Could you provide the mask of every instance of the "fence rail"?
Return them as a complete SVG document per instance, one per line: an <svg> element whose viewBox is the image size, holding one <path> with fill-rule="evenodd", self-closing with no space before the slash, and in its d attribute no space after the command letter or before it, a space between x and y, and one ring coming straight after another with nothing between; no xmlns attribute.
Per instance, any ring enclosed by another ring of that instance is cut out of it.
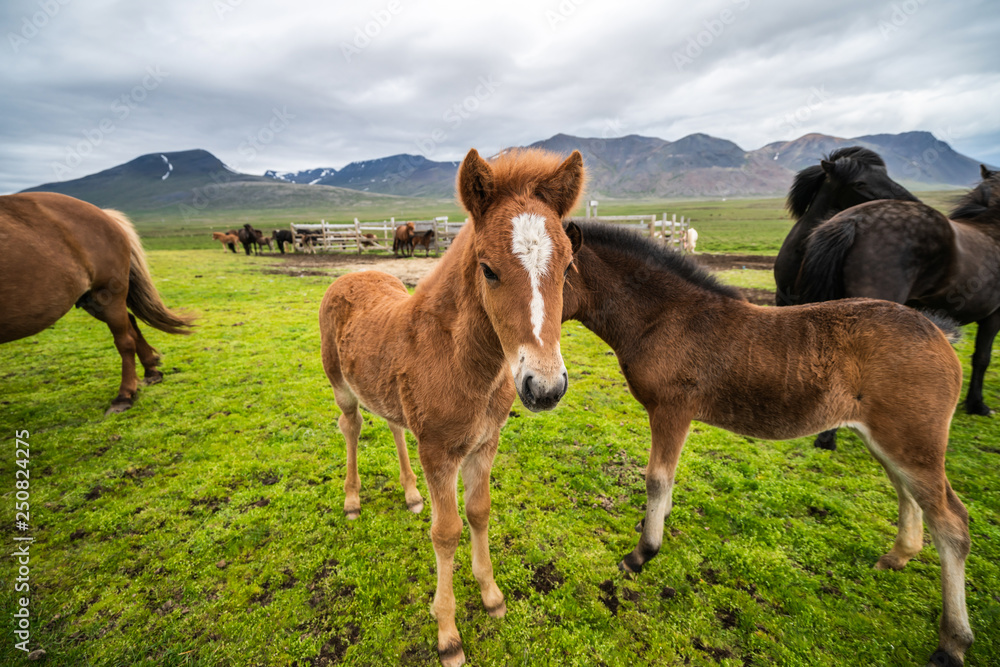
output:
<svg viewBox="0 0 1000 667"><path fill-rule="evenodd" d="M356 217L353 223L329 223L322 219L319 223L291 223L290 227L293 237L293 248L305 252L356 252L360 254L366 249L391 250L395 232L398 226L412 222L416 232L435 231L434 251L438 252L449 246L457 234L468 221L452 222L445 215L427 220L398 220L391 218L387 220L361 222ZM632 227L645 236L660 239L665 243L682 251L686 251L684 240L691 221L675 214L663 213L660 219L656 214L608 216L570 217L570 221L597 221Z"/></svg>

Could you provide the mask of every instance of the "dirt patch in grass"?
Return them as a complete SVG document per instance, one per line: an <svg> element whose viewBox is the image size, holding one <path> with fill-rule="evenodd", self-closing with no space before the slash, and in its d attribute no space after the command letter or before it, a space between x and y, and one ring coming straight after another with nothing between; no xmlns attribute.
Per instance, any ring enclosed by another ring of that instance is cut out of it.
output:
<svg viewBox="0 0 1000 667"><path fill-rule="evenodd" d="M344 253L298 254L275 255L267 258L278 262L260 270L266 274L279 274L293 276L308 276L337 275L350 272L368 270L379 270L398 277L408 286L413 286L437 264L439 257L415 256L411 258L397 258L381 255L360 255ZM698 264L711 271L742 269L773 270L775 256L702 254L688 255ZM743 289L750 302L766 301L763 305L774 304L774 294L766 290ZM769 294L767 299L757 292Z"/></svg>
<svg viewBox="0 0 1000 667"><path fill-rule="evenodd" d="M773 270L776 257L772 256L716 254L697 253L697 254L687 255L704 268L715 271L738 269Z"/></svg>
<svg viewBox="0 0 1000 667"><path fill-rule="evenodd" d="M599 599L609 610L612 615L616 616L621 603L616 593L616 588L614 582L609 579L601 583L598 588L603 592Z"/></svg>
<svg viewBox="0 0 1000 667"><path fill-rule="evenodd" d="M405 284L412 287L435 266L439 258L432 255L428 257L397 258L378 255L362 255L343 253L329 253L327 254L290 254L273 256L269 258L278 262L261 271L265 273L299 276L339 275L345 273L367 270L379 270L398 277Z"/></svg>
<svg viewBox="0 0 1000 667"><path fill-rule="evenodd" d="M748 302L758 305L767 306L771 306L775 305L775 291L758 288L740 287L739 290Z"/></svg>
<svg viewBox="0 0 1000 667"><path fill-rule="evenodd" d="M564 583L565 579L562 574L557 571L552 561L535 569L531 583L533 588L538 592L544 595L559 587Z"/></svg>
<svg viewBox="0 0 1000 667"><path fill-rule="evenodd" d="M333 637L323 645L318 655L312 659L311 664L315 667L326 667L340 664L349 647L357 642L360 637L360 629L356 624L349 622L344 626L341 634Z"/></svg>

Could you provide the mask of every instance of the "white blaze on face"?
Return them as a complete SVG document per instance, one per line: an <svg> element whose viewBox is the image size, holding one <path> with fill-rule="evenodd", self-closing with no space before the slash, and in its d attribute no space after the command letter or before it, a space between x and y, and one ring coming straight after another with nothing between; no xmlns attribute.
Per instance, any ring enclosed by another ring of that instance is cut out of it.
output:
<svg viewBox="0 0 1000 667"><path fill-rule="evenodd" d="M545 217L532 213L522 213L512 219L513 227L512 251L518 257L528 273L532 291L530 309L533 332L539 344L543 345L541 331L545 315L544 300L540 291L540 281L547 273L552 250L552 242L545 228Z"/></svg>

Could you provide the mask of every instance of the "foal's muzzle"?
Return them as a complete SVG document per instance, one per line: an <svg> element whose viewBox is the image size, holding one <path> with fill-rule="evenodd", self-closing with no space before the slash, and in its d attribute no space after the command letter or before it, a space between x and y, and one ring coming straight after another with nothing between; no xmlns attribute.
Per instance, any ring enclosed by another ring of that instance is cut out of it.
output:
<svg viewBox="0 0 1000 667"><path fill-rule="evenodd" d="M566 392L568 385L568 377L564 367L561 374L553 380L529 373L524 375L517 386L517 392L524 406L533 412L537 412L554 408Z"/></svg>

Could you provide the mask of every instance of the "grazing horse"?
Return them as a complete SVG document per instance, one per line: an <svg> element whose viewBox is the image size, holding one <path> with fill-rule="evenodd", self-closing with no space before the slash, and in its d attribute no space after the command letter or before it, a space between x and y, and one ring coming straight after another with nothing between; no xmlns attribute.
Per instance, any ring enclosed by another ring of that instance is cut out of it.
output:
<svg viewBox="0 0 1000 667"><path fill-rule="evenodd" d="M692 419L755 438L788 439L843 425L857 431L896 487L899 506L898 533L893 547L874 567L899 570L922 549L922 518L926 520L940 557L943 598L939 646L932 658L934 664L959 665L973 638L965 605L964 566L969 550L968 514L944 475L950 421L962 384L960 363L941 330L917 311L886 301L859 299L770 309L745 302L735 289L718 283L688 259L652 241L611 225L580 223L583 240L564 287L563 318L578 320L614 349L632 395L648 410L653 442L646 474L647 504L638 544L619 567L636 574L661 548L665 517L669 515L676 466Z"/></svg>
<svg viewBox="0 0 1000 667"><path fill-rule="evenodd" d="M411 239L411 247L415 250L416 246L421 245L425 247L425 257L427 257L429 253L429 246L435 243L435 232L432 228L425 231L416 233Z"/></svg>
<svg viewBox="0 0 1000 667"><path fill-rule="evenodd" d="M874 201L843 211L816 228L808 240L797 287L804 303L851 297L881 298L949 317L963 324L978 323L969 387L965 402L967 413L986 416L992 412L983 399L983 380L990 361L993 341L1000 329L1000 173L981 167L982 182L962 198L949 217L920 202ZM816 445L835 449L835 436L831 434L828 439Z"/></svg>
<svg viewBox="0 0 1000 667"><path fill-rule="evenodd" d="M250 249L252 245L254 249L254 254L259 254L258 239L260 235L260 232L247 223L238 232L239 241L243 245L246 255L250 255Z"/></svg>
<svg viewBox="0 0 1000 667"><path fill-rule="evenodd" d="M294 239L290 230L273 230L271 237L276 243L281 254L285 254L284 245L287 242L293 249L294 247L293 243Z"/></svg>
<svg viewBox="0 0 1000 667"><path fill-rule="evenodd" d="M212 235L213 239L218 241L222 244L224 251L227 247L231 252L235 253L235 243L238 242L238 236L233 234L218 232L213 232Z"/></svg>
<svg viewBox="0 0 1000 667"><path fill-rule="evenodd" d="M483 604L492 617L506 614L505 598L494 581L488 541L489 477L501 430L517 393L526 408L535 411L554 408L568 386L559 346L563 281L579 237L574 225L564 231L560 220L573 209L585 181L582 157L576 150L566 161L541 150L513 150L487 163L473 148L464 159L457 176L458 197L473 221L464 227L441 262L419 284L411 297L399 279L376 270L351 273L336 280L327 291L320 308L322 361L342 414L338 421L348 447L344 510L349 520L359 517L358 436L363 420L358 408L361 404L387 420L395 440L407 506L416 513L424 507L407 455L404 428L414 434L430 494L432 514L431 537L436 558L437 587L431 611L438 621L438 655L446 667L464 664L464 652L456 624L452 578L454 558L462 530L456 495L459 470L464 481L466 514L472 534L472 572L480 587Z"/></svg>
<svg viewBox="0 0 1000 667"><path fill-rule="evenodd" d="M155 328L168 333L187 334L193 318L172 312L165 307L151 279L140 240L130 221L118 211L100 209L88 203L61 194L39 192L0 196L0 237L18 251L7 254L0 266L0 344L36 334L53 324L75 305L108 325L122 360L122 378L120 388L106 414L121 412L132 407L138 388L135 360L137 354L144 368L145 382L149 384L160 382L163 376L157 368L159 357L140 332L134 316Z"/></svg>
<svg viewBox="0 0 1000 667"><path fill-rule="evenodd" d="M820 224L835 214L848 208L869 201L883 199L918 201L914 196L888 176L884 162L878 154L866 148L855 146L835 150L817 165L810 166L798 172L787 197L786 207L796 221L783 242L773 267L776 286L776 301L778 306L791 305L803 302L795 289L808 235Z"/></svg>
<svg viewBox="0 0 1000 667"><path fill-rule="evenodd" d="M395 230L394 236L393 247L394 256L398 257L401 251L405 257L407 254L407 250L409 250L409 255L412 256L413 246L412 240L415 233L415 226L413 222L408 222L403 225L398 226Z"/></svg>

